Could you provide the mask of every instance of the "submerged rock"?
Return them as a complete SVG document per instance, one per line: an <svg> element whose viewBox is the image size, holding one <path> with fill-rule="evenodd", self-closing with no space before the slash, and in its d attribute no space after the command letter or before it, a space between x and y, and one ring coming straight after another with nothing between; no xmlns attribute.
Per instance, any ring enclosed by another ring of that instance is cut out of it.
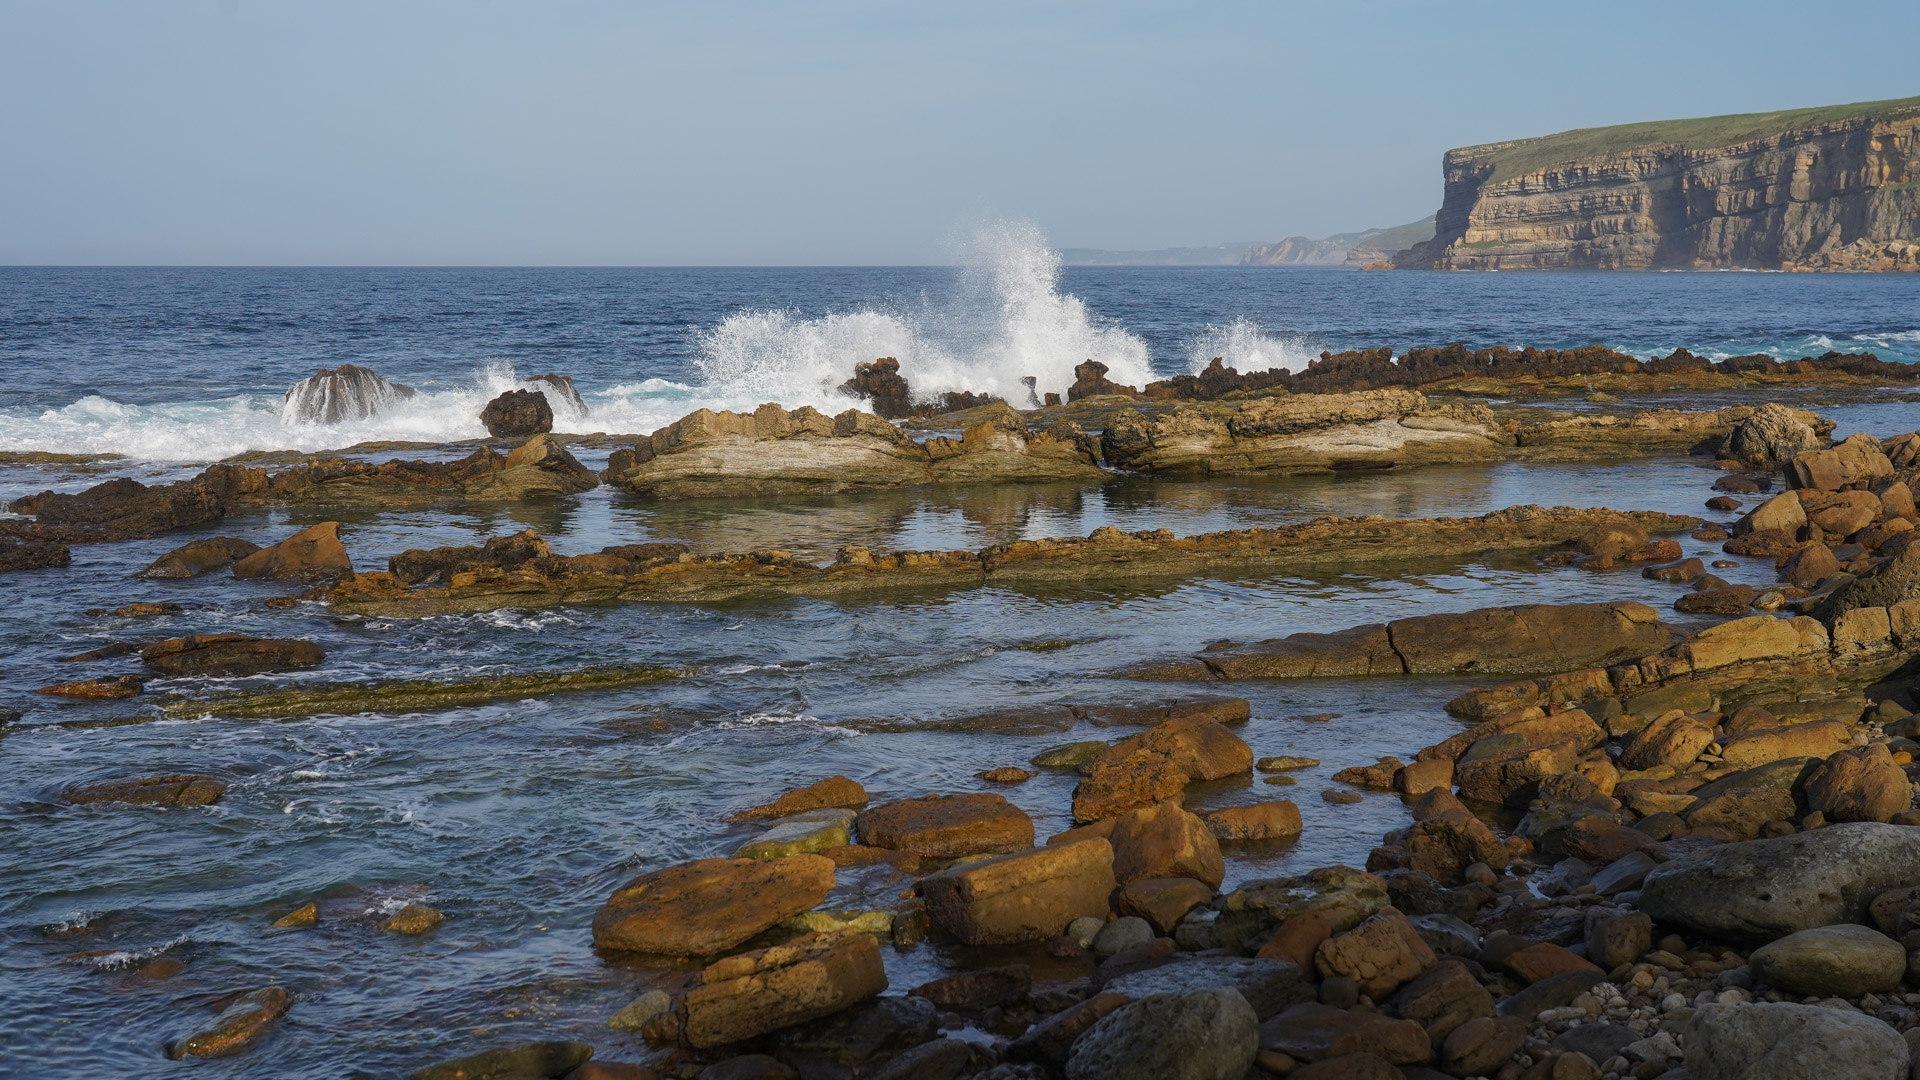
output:
<svg viewBox="0 0 1920 1080"><path fill-rule="evenodd" d="M232 1056L251 1048L264 1038L273 1024L291 1008L292 997L285 989L269 987L241 995L226 1008L212 1027L189 1036L169 1046L166 1055L173 1060L195 1057L208 1058Z"/></svg>
<svg viewBox="0 0 1920 1080"><path fill-rule="evenodd" d="M118 803L172 807L193 807L210 805L219 801L225 791L225 785L212 777L200 775L171 775L114 780L69 788L62 794L66 801L76 804Z"/></svg>
<svg viewBox="0 0 1920 1080"><path fill-rule="evenodd" d="M620 689L680 677L685 671L649 665L543 672L442 681L410 680L376 682L296 683L274 689L169 699L162 707L169 716L193 716L209 714L240 718L268 719L320 715L350 715L372 712L400 713L464 707L559 693Z"/></svg>
<svg viewBox="0 0 1920 1080"><path fill-rule="evenodd" d="M70 551L63 543L30 541L0 536L0 572L69 566L70 562Z"/></svg>
<svg viewBox="0 0 1920 1080"><path fill-rule="evenodd" d="M143 692L145 679L136 675L119 675L55 684L38 688L37 693L50 696L100 700L121 699L137 696Z"/></svg>
<svg viewBox="0 0 1920 1080"><path fill-rule="evenodd" d="M316 667L324 661L327 653L317 645L308 641L265 639L236 634L204 634L161 641L143 648L140 655L146 666L164 675L234 676L279 671L304 670Z"/></svg>
<svg viewBox="0 0 1920 1080"><path fill-rule="evenodd" d="M782 818L812 810L833 808L838 809L859 810L865 808L869 801L867 792L858 782L843 776L834 776L786 793L771 802L742 811L733 816L738 820Z"/></svg>

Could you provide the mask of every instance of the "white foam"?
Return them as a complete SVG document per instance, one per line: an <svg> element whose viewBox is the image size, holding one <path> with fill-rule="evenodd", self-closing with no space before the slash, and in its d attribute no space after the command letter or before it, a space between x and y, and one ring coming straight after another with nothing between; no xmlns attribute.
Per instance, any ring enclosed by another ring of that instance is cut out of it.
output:
<svg viewBox="0 0 1920 1080"><path fill-rule="evenodd" d="M951 301L907 313L866 309L806 319L790 311L743 310L699 337L697 363L706 378L705 390L721 401L812 405L835 412L852 404L837 388L850 377L855 364L886 356L896 358L916 397L929 401L950 390L991 393L1023 406L1029 397L1022 378L1035 377L1037 391L1063 393L1073 383L1073 367L1090 358L1106 364L1113 380L1140 386L1153 379L1146 342L1110 322L1092 315L1079 298L1059 291L1061 260L1032 226L1000 223L976 230L962 247L958 289Z"/></svg>
<svg viewBox="0 0 1920 1080"><path fill-rule="evenodd" d="M1187 349L1189 373L1198 374L1206 369L1213 358L1220 357L1225 365L1242 373L1261 372L1276 368L1292 372L1303 371L1318 354L1308 343L1304 335L1279 335L1268 331L1260 323L1239 316L1224 326L1209 326L1190 340Z"/></svg>

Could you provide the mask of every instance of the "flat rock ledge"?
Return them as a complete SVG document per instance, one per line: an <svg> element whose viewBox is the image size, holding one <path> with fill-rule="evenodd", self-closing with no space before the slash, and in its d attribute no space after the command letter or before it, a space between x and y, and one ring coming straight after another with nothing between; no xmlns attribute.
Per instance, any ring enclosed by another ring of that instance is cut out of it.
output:
<svg viewBox="0 0 1920 1080"><path fill-rule="evenodd" d="M1628 524L1651 534L1690 530L1699 519L1658 513L1528 505L1470 518L1390 519L1382 517L1325 518L1291 527L1227 531L1179 538L1167 530L1128 533L1107 526L1085 537L1010 542L976 550L878 552L864 547L843 547L834 562L821 566L777 550L702 555L675 544L634 545L576 557L528 554L518 560L490 560L479 547L442 557L435 574L446 583L409 588L409 569L429 553L405 553L392 559L389 572L363 573L344 581L327 596L336 613L396 617L610 602L707 602L752 597L804 596L835 597L902 589L961 589L987 586L1132 580L1457 557L1493 550L1534 550L1569 542L1604 524Z"/></svg>

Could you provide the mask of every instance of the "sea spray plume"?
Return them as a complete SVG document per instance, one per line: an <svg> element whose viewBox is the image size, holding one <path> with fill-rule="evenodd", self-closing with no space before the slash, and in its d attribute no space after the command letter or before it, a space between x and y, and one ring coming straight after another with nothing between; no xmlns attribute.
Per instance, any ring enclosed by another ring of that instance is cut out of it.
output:
<svg viewBox="0 0 1920 1080"><path fill-rule="evenodd" d="M1116 380L1142 384L1152 379L1147 346L1141 339L1089 313L1081 299L1058 291L1061 261L1033 226L998 224L977 229L963 246L955 296L945 305L923 303L917 312L897 313L869 309L808 318L791 311L745 310L698 336L696 360L714 397L730 401L775 401L792 408L806 403L833 412L852 403L838 387L853 374L855 365L894 356L919 401L934 401L947 392L980 391L1023 406L1038 392L1063 393L1074 380L1073 367L1090 358L1106 363Z"/></svg>
<svg viewBox="0 0 1920 1080"><path fill-rule="evenodd" d="M1307 343L1303 336L1278 336L1269 332L1259 323L1244 317L1237 317L1224 326L1210 325L1190 340L1187 347L1188 372L1196 375L1204 372L1215 357L1221 358L1225 366L1243 372L1261 372L1276 368L1294 372L1304 371L1317 354Z"/></svg>

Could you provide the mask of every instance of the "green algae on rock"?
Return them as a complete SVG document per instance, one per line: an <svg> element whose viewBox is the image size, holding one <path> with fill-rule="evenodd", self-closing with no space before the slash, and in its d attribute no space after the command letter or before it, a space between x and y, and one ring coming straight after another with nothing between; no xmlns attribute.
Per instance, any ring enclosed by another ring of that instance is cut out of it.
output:
<svg viewBox="0 0 1920 1080"><path fill-rule="evenodd" d="M402 680L359 683L342 682L293 684L275 689L166 700L161 709L169 716L211 715L245 719L279 719L325 714L351 714L371 712L411 712L471 706L557 693L618 689L681 677L687 670L656 665L628 665L444 681Z"/></svg>

